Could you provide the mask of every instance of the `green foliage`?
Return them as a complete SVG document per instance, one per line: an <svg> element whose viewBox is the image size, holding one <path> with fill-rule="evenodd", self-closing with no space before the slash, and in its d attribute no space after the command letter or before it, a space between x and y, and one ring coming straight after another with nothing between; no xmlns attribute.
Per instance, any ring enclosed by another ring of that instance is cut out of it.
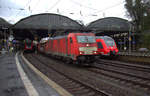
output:
<svg viewBox="0 0 150 96"><path fill-rule="evenodd" d="M150 15L146 16L144 18L143 30L145 31L146 30L150 30Z"/></svg>
<svg viewBox="0 0 150 96"><path fill-rule="evenodd" d="M129 18L130 17L132 19L132 23L133 22L137 32L146 30L150 29L149 25L150 27L150 11L149 14L147 10L147 6L145 6L145 4L141 1L143 0L124 0L126 1L125 8L126 8L128 13L127 12Z"/></svg>
<svg viewBox="0 0 150 96"><path fill-rule="evenodd" d="M142 47L146 47L146 48L150 49L150 33L144 33L146 34L142 34L142 38L141 38L143 42L142 43Z"/></svg>

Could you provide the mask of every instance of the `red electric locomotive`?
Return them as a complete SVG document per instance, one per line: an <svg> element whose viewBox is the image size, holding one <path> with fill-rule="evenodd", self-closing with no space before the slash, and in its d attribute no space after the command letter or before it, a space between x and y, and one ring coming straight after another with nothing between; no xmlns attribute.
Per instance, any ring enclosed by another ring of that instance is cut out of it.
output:
<svg viewBox="0 0 150 96"><path fill-rule="evenodd" d="M24 51L27 52L34 52L35 49L33 44L32 40L31 40L27 38L27 39L24 40Z"/></svg>
<svg viewBox="0 0 150 96"><path fill-rule="evenodd" d="M94 61L95 57L97 54L97 45L95 35L92 33L69 33L68 35L64 36L60 36L52 38L51 39L50 37L46 43L40 43L38 47L39 51L44 52L44 53L54 55L58 57L59 56L66 60L70 62L71 61L75 61L80 64L92 62Z"/></svg>
<svg viewBox="0 0 150 96"><path fill-rule="evenodd" d="M101 55L109 56L113 56L117 55L118 51L118 49L114 40L114 39L108 36L96 36L96 40L98 47L98 53Z"/></svg>

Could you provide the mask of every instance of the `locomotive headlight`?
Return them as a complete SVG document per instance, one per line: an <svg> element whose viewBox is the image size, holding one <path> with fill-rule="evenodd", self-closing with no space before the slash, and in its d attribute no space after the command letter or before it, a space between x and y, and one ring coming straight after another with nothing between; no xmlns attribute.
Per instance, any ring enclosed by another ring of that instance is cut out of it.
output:
<svg viewBox="0 0 150 96"><path fill-rule="evenodd" d="M87 48L89 45L90 44L86 44Z"/></svg>
<svg viewBox="0 0 150 96"><path fill-rule="evenodd" d="M79 54L84 54L84 53L80 51Z"/></svg>
<svg viewBox="0 0 150 96"><path fill-rule="evenodd" d="M82 54L82 52L79 53Z"/></svg>
<svg viewBox="0 0 150 96"><path fill-rule="evenodd" d="M94 54L98 53L96 52L95 50Z"/></svg>

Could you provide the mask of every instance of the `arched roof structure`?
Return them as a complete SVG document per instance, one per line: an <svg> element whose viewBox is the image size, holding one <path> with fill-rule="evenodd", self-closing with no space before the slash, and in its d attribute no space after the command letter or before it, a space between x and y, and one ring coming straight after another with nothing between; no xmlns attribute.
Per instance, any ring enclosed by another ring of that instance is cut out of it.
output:
<svg viewBox="0 0 150 96"><path fill-rule="evenodd" d="M4 19L0 17L0 39L6 37L8 37L9 31L8 29L13 25L9 23ZM4 36L5 35L7 36Z"/></svg>
<svg viewBox="0 0 150 96"><path fill-rule="evenodd" d="M11 24L7 22L7 21L0 17L0 28L8 28L12 25Z"/></svg>
<svg viewBox="0 0 150 96"><path fill-rule="evenodd" d="M73 30L77 30L81 29L82 26L77 22L65 16L60 15L56 14L46 13L42 13L44 14L40 14L32 15L23 19L22 19L18 22L11 28L16 29L31 29L38 30L36 29L45 30L59 30L64 29L62 30L68 29Z"/></svg>
<svg viewBox="0 0 150 96"><path fill-rule="evenodd" d="M73 20L68 17L62 15L49 13L44 13L40 14L32 15L28 17L22 19L12 26L13 32L15 33L15 37L30 38L34 39L33 38L33 36L43 37L48 36L48 32L49 34L50 32L51 36L55 36L69 33L70 32L81 30L83 26L74 20Z"/></svg>
<svg viewBox="0 0 150 96"><path fill-rule="evenodd" d="M88 30L102 31L103 33L104 31L107 32L105 31L110 32L119 32L117 31L122 32L123 32L127 31L128 33L129 29L129 25L130 27L129 21L121 18L115 17L107 17L105 18L99 19L90 23L86 28Z"/></svg>

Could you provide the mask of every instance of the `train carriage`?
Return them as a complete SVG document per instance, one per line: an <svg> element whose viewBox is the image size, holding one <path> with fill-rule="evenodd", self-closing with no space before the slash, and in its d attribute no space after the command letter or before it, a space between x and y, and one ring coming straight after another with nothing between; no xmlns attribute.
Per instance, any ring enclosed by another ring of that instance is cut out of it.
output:
<svg viewBox="0 0 150 96"><path fill-rule="evenodd" d="M108 36L96 36L96 40L98 47L98 52L100 55L111 56L116 56L118 53L118 49L114 40L114 39Z"/></svg>

